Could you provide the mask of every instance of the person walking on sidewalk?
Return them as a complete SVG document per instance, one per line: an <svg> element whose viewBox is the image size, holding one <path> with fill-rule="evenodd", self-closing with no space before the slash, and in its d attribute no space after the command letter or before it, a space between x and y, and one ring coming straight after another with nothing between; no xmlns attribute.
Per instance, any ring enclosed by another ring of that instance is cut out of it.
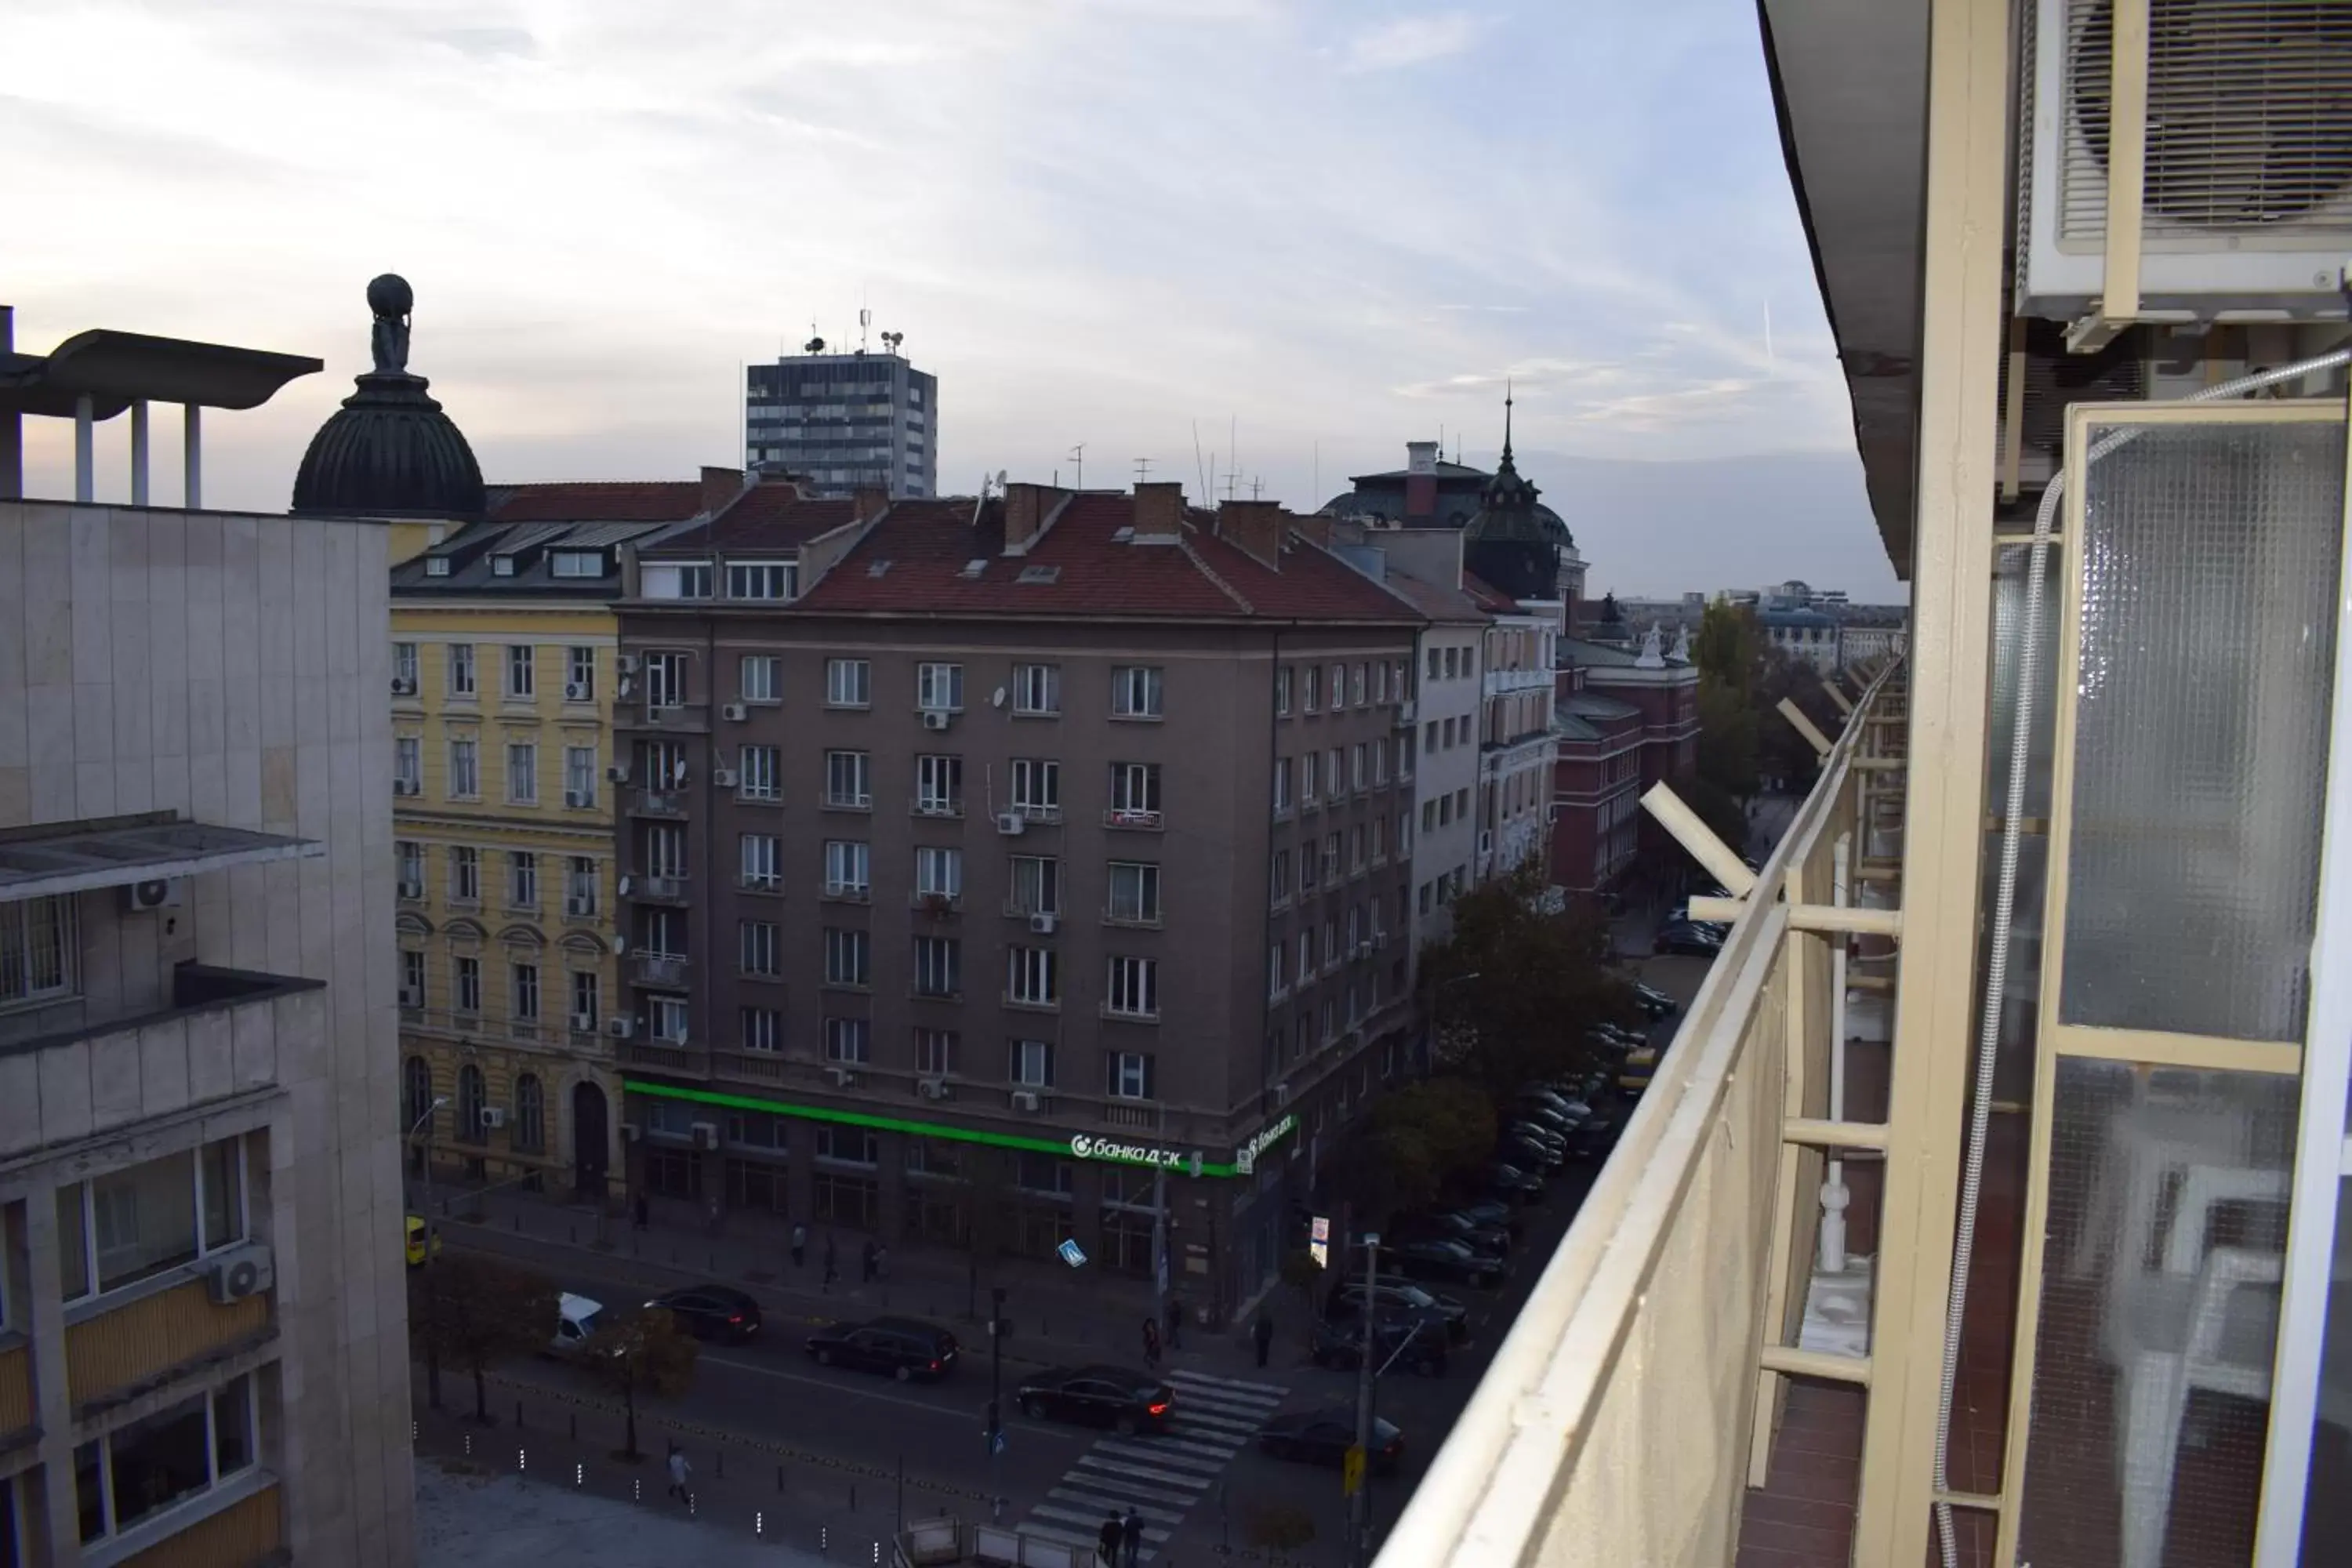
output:
<svg viewBox="0 0 2352 1568"><path fill-rule="evenodd" d="M668 1495L691 1508L692 1499L688 1485L690 1466L682 1449L673 1445L667 1457L667 1468L670 1479L667 1491Z"/></svg>
<svg viewBox="0 0 2352 1568"><path fill-rule="evenodd" d="M888 1279L888 1264L889 1255L887 1246L877 1246L875 1252L875 1270L877 1278L886 1282Z"/></svg>
<svg viewBox="0 0 2352 1568"><path fill-rule="evenodd" d="M1124 1568L1139 1568L1139 1558L1143 1539L1143 1522L1135 1507L1130 1504L1121 1522L1121 1538L1124 1547Z"/></svg>
<svg viewBox="0 0 2352 1568"><path fill-rule="evenodd" d="M870 1236L863 1244L861 1258L862 1283L871 1284L875 1280L877 1274L877 1244Z"/></svg>
<svg viewBox="0 0 2352 1568"><path fill-rule="evenodd" d="M1160 1331L1156 1320L1148 1316L1143 1321L1141 1332L1145 1360L1148 1366L1156 1370L1160 1363L1161 1345Z"/></svg>
<svg viewBox="0 0 2352 1568"><path fill-rule="evenodd" d="M1098 1533L1098 1560L1107 1568L1118 1568L1118 1557L1123 1536L1123 1527L1118 1514L1114 1510L1108 1513Z"/></svg>
<svg viewBox="0 0 2352 1568"><path fill-rule="evenodd" d="M1275 1327L1269 1310L1261 1305L1252 1326L1251 1336L1255 1354L1255 1363L1258 1369L1266 1368L1270 1348L1275 1333Z"/></svg>
<svg viewBox="0 0 2352 1568"><path fill-rule="evenodd" d="M804 1223L795 1221L791 1229L789 1249L792 1265L796 1271L804 1265L807 1234Z"/></svg>

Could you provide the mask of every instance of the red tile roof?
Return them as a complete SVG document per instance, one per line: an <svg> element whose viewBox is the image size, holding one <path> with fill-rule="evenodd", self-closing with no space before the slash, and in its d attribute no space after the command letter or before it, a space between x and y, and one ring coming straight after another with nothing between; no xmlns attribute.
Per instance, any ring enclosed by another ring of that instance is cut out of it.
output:
<svg viewBox="0 0 2352 1568"><path fill-rule="evenodd" d="M646 549L646 558L730 552L789 552L852 521L856 504L848 499L817 499L803 497L793 482L772 479L749 488L704 524L667 535L659 546Z"/></svg>
<svg viewBox="0 0 2352 1568"><path fill-rule="evenodd" d="M490 487L489 521L506 523L549 521L575 522L607 521L674 522L692 517L701 509L701 487L698 481L629 481L609 482L559 481Z"/></svg>

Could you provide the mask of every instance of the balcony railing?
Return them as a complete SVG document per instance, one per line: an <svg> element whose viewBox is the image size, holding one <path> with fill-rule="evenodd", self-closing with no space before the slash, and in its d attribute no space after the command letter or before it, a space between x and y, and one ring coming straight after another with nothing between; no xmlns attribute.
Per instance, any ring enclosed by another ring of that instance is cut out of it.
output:
<svg viewBox="0 0 2352 1568"><path fill-rule="evenodd" d="M1832 1033L1826 946L1795 931L1784 895L1798 872L1816 901L1830 886L1834 841L1854 823L1857 754L1889 683L1885 676L1862 701L1754 888L1622 1136L1377 1559L1381 1568L1466 1568L1533 1561L1731 1563L1749 1468L1765 1340L1781 1347L1804 1300L1814 1251L1818 1155L1800 1155L1783 1171L1790 1118L1823 1118ZM1779 1352L1775 1363L1812 1354L1822 1375L1846 1376L1825 1352Z"/></svg>
<svg viewBox="0 0 2352 1568"><path fill-rule="evenodd" d="M635 714L637 719L635 728L666 731L696 732L707 730L709 712L707 703L687 703L657 705L648 702ZM616 714L625 722L631 715L629 708L616 708Z"/></svg>
<svg viewBox="0 0 2352 1568"><path fill-rule="evenodd" d="M688 961L685 956L652 953L637 953L631 959L631 976L635 984L656 986L681 986L688 983Z"/></svg>
<svg viewBox="0 0 2352 1568"><path fill-rule="evenodd" d="M672 819L684 817L687 814L687 796L683 791L673 789L642 789L632 792L627 810L635 816Z"/></svg>

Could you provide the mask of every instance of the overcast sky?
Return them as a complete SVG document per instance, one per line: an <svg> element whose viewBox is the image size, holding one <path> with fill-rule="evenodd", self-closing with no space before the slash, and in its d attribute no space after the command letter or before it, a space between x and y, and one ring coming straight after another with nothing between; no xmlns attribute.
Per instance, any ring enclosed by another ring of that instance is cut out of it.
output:
<svg viewBox="0 0 2352 1568"><path fill-rule="evenodd" d="M818 334L854 343L861 302L940 384L941 488L970 492L986 474L1071 481L1080 441L1088 484L1128 482L1140 457L1198 496L1211 458L1303 510L1437 434L1485 467L1499 444L1505 379L1517 385L1517 448L1593 562L1593 590L1651 593L1797 577L1879 598L1895 592L1863 501L1845 400L1780 155L1751 0L1538 0L1465 8L1349 0L699 0L690 6L629 0L9 0L0 10L0 290L28 353L95 324L316 354L329 364L263 410L208 424L208 503L282 509L302 445L367 360L366 279L395 269L416 289L412 362L468 434L490 480L668 477L740 459L740 365ZM27 490L69 494L69 426L28 424ZM125 497L120 428L101 438L101 499ZM1605 507L1577 460L1606 460Z"/></svg>

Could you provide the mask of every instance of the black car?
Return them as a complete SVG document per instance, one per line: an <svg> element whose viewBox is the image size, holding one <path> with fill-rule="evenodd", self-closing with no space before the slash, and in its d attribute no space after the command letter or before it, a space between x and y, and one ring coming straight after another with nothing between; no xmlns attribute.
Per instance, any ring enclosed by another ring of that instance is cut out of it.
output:
<svg viewBox="0 0 2352 1568"><path fill-rule="evenodd" d="M741 1342L751 1338L761 1327L761 1316L758 1301L739 1289L719 1284L706 1284L671 1290L645 1303L646 1309L659 1308L669 1311L677 1324L697 1339L726 1342Z"/></svg>
<svg viewBox="0 0 2352 1568"><path fill-rule="evenodd" d="M1397 1240L1431 1238L1461 1241L1475 1252L1499 1260L1508 1258L1513 1243L1508 1231L1497 1225L1481 1223L1458 1211L1435 1211L1407 1215L1392 1223L1391 1230Z"/></svg>
<svg viewBox="0 0 2352 1568"><path fill-rule="evenodd" d="M1400 1369L1423 1376L1443 1376L1448 1361L1447 1337L1439 1327L1412 1319L1382 1320L1377 1341L1380 1359L1376 1366ZM1363 1339L1360 1321L1334 1322L1328 1321L1316 1324L1311 1356L1317 1365L1331 1370L1354 1371L1360 1367Z"/></svg>
<svg viewBox="0 0 2352 1568"><path fill-rule="evenodd" d="M1449 1340L1457 1343L1468 1339L1468 1308L1457 1299L1434 1295L1411 1283L1383 1280L1376 1287L1379 1316L1384 1325L1393 1321L1420 1321L1441 1327ZM1336 1285L1327 1305L1327 1319L1347 1323L1360 1316L1365 1286L1360 1279L1349 1279Z"/></svg>
<svg viewBox="0 0 2352 1568"><path fill-rule="evenodd" d="M1653 1019L1663 1019L1679 1011L1680 1004L1668 994L1645 984L1636 983L1633 988L1635 1003Z"/></svg>
<svg viewBox="0 0 2352 1568"><path fill-rule="evenodd" d="M1507 1272L1500 1259L1474 1250L1463 1241L1431 1238L1403 1241L1382 1249L1398 1271L1409 1279L1464 1284L1475 1289L1486 1289L1499 1282Z"/></svg>
<svg viewBox="0 0 2352 1568"><path fill-rule="evenodd" d="M951 1332L917 1319L880 1318L863 1322L832 1324L806 1337L804 1351L821 1365L837 1365L855 1370L887 1373L901 1381L940 1379L953 1369L961 1348Z"/></svg>
<svg viewBox="0 0 2352 1568"><path fill-rule="evenodd" d="M1590 1107L1551 1094L1529 1094L1523 1097L1510 1113L1516 1120L1531 1121L1546 1126L1564 1136L1591 1118Z"/></svg>
<svg viewBox="0 0 2352 1568"><path fill-rule="evenodd" d="M1456 1205L1446 1212L1481 1226L1500 1230L1514 1243L1519 1238L1523 1224L1509 1204L1498 1199L1476 1199Z"/></svg>
<svg viewBox="0 0 2352 1568"><path fill-rule="evenodd" d="M1506 1130L1498 1140L1495 1152L1497 1156L1532 1173L1546 1175L1555 1173L1566 1163L1567 1152L1564 1142L1557 1142L1531 1131Z"/></svg>
<svg viewBox="0 0 2352 1568"><path fill-rule="evenodd" d="M1258 1436L1259 1447L1270 1457L1339 1468L1355 1442L1357 1426L1354 1413L1342 1407L1277 1415L1267 1422ZM1378 1473L1392 1473L1403 1448L1402 1431L1389 1422L1374 1418L1367 1460Z"/></svg>
<svg viewBox="0 0 2352 1568"><path fill-rule="evenodd" d="M1719 954L1722 945L1721 938L1707 933L1697 927L1685 924L1662 929L1654 940L1654 951L1658 953L1711 958Z"/></svg>
<svg viewBox="0 0 2352 1568"><path fill-rule="evenodd" d="M1485 1167L1482 1173L1486 1190L1507 1202L1522 1205L1538 1202L1544 1192L1542 1178L1506 1161L1497 1160Z"/></svg>
<svg viewBox="0 0 2352 1568"><path fill-rule="evenodd" d="M1572 1160L1584 1161L1604 1158L1616 1141L1619 1130L1615 1121L1611 1117L1597 1116L1578 1130L1568 1141L1568 1155Z"/></svg>
<svg viewBox="0 0 2352 1568"><path fill-rule="evenodd" d="M1032 1376L1020 1384L1015 1397L1018 1407L1030 1420L1055 1420L1112 1428L1122 1435L1164 1430L1172 1406L1172 1390L1155 1375L1111 1366L1095 1365L1076 1368L1056 1368Z"/></svg>

